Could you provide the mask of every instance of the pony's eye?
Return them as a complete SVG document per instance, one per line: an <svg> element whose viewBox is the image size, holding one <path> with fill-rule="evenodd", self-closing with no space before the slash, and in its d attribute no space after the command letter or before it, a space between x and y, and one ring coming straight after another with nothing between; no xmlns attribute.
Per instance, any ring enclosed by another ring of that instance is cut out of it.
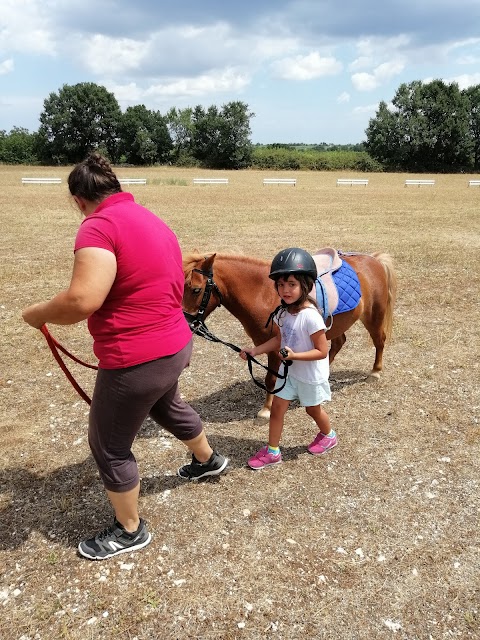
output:
<svg viewBox="0 0 480 640"><path fill-rule="evenodd" d="M195 295L199 295L202 289L198 287L192 289L192 293Z"/></svg>

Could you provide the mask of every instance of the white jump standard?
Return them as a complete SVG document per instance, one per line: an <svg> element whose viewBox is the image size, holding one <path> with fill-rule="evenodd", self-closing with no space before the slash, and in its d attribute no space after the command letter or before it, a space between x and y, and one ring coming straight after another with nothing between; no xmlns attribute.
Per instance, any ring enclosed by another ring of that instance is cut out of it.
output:
<svg viewBox="0 0 480 640"><path fill-rule="evenodd" d="M227 185L228 183L228 178L194 178L193 180L193 184L223 184Z"/></svg>
<svg viewBox="0 0 480 640"><path fill-rule="evenodd" d="M118 179L120 184L132 185L137 184L142 185L146 185L147 181L145 178L120 178Z"/></svg>
<svg viewBox="0 0 480 640"><path fill-rule="evenodd" d="M435 180L427 179L408 179L406 180L405 181L405 186L434 186L435 184Z"/></svg>
<svg viewBox="0 0 480 640"><path fill-rule="evenodd" d="M275 184L279 185L283 184L287 185L296 186L297 179L293 178L264 178L263 181L263 185L271 185Z"/></svg>
<svg viewBox="0 0 480 640"><path fill-rule="evenodd" d="M367 186L369 181L368 179L345 179L339 178L341 179L337 179L337 186L347 185L350 186Z"/></svg>
<svg viewBox="0 0 480 640"><path fill-rule="evenodd" d="M21 180L23 184L61 184L61 178L39 177L23 177Z"/></svg>

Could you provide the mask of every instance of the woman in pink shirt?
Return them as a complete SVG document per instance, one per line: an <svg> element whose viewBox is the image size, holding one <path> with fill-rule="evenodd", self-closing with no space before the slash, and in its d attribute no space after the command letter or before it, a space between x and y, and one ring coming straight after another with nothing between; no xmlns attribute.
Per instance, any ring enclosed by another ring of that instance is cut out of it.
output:
<svg viewBox="0 0 480 640"><path fill-rule="evenodd" d="M84 216L76 237L73 272L69 287L48 301L30 306L23 311L23 319L38 330L46 323L68 325L87 319L99 365L89 418L89 444L115 515L113 525L79 544L79 553L88 559L102 560L117 554L145 547L152 540L146 524L138 515L139 477L136 461L131 449L134 438L148 415L184 443L192 453L192 462L177 470L180 477L192 480L222 473L229 461L209 446L199 415L180 396L177 383L181 372L189 363L192 350L192 334L181 310L184 281L181 251L175 234L160 218L135 202L132 194L123 191L107 160L94 152L71 171L68 182L71 195Z"/></svg>

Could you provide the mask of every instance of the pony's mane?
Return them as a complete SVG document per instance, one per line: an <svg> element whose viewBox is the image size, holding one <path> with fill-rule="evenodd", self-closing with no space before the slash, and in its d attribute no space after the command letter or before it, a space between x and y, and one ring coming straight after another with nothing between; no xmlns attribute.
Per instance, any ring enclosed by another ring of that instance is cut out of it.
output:
<svg viewBox="0 0 480 640"><path fill-rule="evenodd" d="M268 262L259 258L237 254L216 253L214 265L217 262L224 260L233 260L243 264L259 266L265 266ZM183 257L183 269L187 280L190 278L192 270L197 267L198 263L203 261L215 252L202 253L194 252L189 254L185 254Z"/></svg>

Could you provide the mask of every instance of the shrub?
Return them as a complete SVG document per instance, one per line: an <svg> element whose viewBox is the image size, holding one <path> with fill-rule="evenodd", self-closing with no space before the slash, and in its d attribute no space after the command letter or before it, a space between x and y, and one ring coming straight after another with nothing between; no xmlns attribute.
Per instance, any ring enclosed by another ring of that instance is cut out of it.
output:
<svg viewBox="0 0 480 640"><path fill-rule="evenodd" d="M285 170L306 170L327 171L352 170L370 172L378 172L383 170L381 164L372 159L366 152L349 150L329 151L318 151L312 148L296 149L274 145L270 146L254 146L252 157L252 167L260 169Z"/></svg>

